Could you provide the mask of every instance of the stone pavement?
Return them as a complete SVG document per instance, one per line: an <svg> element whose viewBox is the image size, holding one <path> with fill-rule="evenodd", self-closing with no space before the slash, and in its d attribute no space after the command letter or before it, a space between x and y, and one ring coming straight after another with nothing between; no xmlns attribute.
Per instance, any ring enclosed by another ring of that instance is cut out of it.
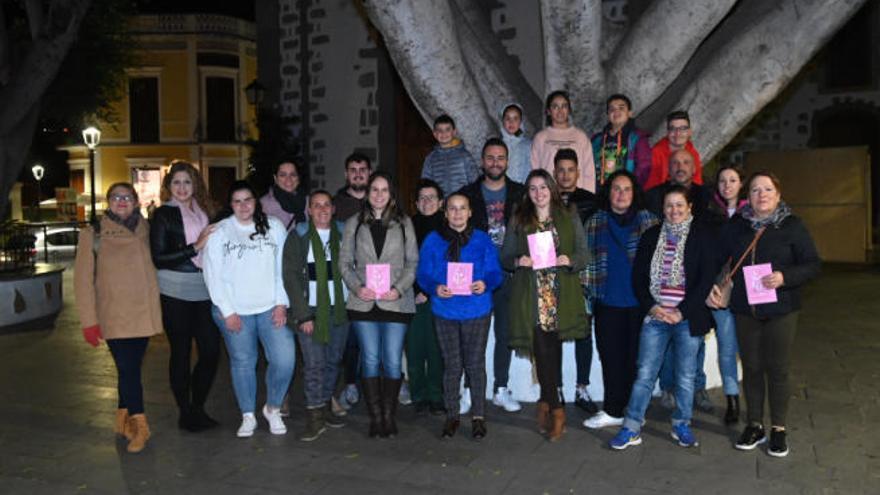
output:
<svg viewBox="0 0 880 495"><path fill-rule="evenodd" d="M82 341L70 291L70 275L66 275L65 308L53 330L0 336L0 494L127 493L173 494L372 493L523 493L528 494L601 493L775 493L880 493L880 365L880 327L874 322L880 314L880 270L874 267L826 267L822 278L808 289L797 341L793 368L794 392L790 416L790 455L783 459L770 458L761 450L743 453L731 448L739 430L726 429L720 419L721 407L716 415L696 414L695 429L702 446L690 450L677 447L669 437L668 413L657 406L650 411L643 445L615 453L605 446L613 431L590 432L579 426L584 414L568 405L568 431L560 442L552 444L542 439L533 429L533 406L513 415L489 405L489 436L479 444L471 440L467 423L455 440L440 442L441 418L415 415L410 407L400 408L400 436L393 440L371 440L366 437L367 418L359 403L344 429L328 431L313 443L298 442L293 435L303 424L298 408L288 423L291 433L281 438L270 435L263 419L253 439L238 439L233 435L239 419L224 360L207 409L223 424L218 430L193 435L176 429L176 410L167 382L167 344L162 337L153 339L145 361L146 408L154 434L145 452L130 456L111 431L116 396L114 367L106 348L94 350ZM712 397L721 405L721 391L713 390ZM297 401L301 402L301 388L297 382Z"/></svg>

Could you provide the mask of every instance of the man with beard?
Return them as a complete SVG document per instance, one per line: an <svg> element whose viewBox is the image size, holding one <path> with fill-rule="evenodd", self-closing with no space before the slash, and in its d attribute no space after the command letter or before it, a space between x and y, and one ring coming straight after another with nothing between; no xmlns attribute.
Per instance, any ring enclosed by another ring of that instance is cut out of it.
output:
<svg viewBox="0 0 880 495"><path fill-rule="evenodd" d="M356 152L348 156L345 161L345 172L346 186L339 190L333 200L335 211L335 217L338 221L343 222L360 211L362 203L366 193L367 182L372 170L370 159L366 155Z"/></svg>
<svg viewBox="0 0 880 495"><path fill-rule="evenodd" d="M372 171L370 159L362 153L354 152L345 159L345 172L346 186L339 190L333 200L336 221L343 222L361 211L362 204L366 196L367 182ZM359 392L357 386L357 374L359 362L359 349L356 336L353 330L350 330L343 358L345 385L337 400L332 404L334 413L341 415L359 400Z"/></svg>
<svg viewBox="0 0 880 495"><path fill-rule="evenodd" d="M520 201L525 191L524 186L508 178L506 174L508 165L508 149L504 141L498 138L489 138L484 145L481 158L483 175L476 181L462 188L459 192L468 197L472 213L471 222L474 228L487 232L500 253L505 233L507 222L511 218L514 208ZM494 394L493 403L509 412L519 411L522 407L512 396L507 387L512 352L508 345L509 333L510 274L505 273L504 282L493 294L495 348L494 353ZM462 415L469 409L469 394L465 393L462 397Z"/></svg>
<svg viewBox="0 0 880 495"><path fill-rule="evenodd" d="M659 217L663 219L663 199L667 190L674 185L684 186L688 191L688 198L692 205L692 216L699 221L707 208L712 196L711 189L700 184L694 183L695 157L686 149L681 149L672 153L668 165L669 174L668 181L650 189L646 194L647 209Z"/></svg>

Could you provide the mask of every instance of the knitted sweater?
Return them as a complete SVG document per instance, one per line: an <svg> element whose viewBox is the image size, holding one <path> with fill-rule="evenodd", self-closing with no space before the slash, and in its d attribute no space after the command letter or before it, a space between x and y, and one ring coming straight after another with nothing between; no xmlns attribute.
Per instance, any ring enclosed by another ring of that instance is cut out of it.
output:
<svg viewBox="0 0 880 495"><path fill-rule="evenodd" d="M480 174L480 170L476 162L462 142L458 141L455 145L448 147L435 146L434 150L424 159L421 178L431 179L437 182L446 194L451 193L476 180Z"/></svg>
<svg viewBox="0 0 880 495"><path fill-rule="evenodd" d="M592 146L588 137L582 130L574 126L563 129L548 127L539 132L534 138L531 151L531 161L532 169L542 168L553 174L554 166L554 157L559 149L568 148L573 149L578 157L578 164L580 171L577 187L596 193L596 178Z"/></svg>

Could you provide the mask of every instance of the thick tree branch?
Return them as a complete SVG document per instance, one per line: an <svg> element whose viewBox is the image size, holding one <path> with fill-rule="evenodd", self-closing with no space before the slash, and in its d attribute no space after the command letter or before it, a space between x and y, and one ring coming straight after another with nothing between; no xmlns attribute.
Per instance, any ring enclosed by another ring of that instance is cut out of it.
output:
<svg viewBox="0 0 880 495"><path fill-rule="evenodd" d="M76 38L77 31L92 0L77 0L70 3L64 31L54 38L41 37L34 41L23 60L21 66L16 67L8 84L0 89L0 135L8 134L39 101L46 89L54 79L68 51Z"/></svg>
<svg viewBox="0 0 880 495"><path fill-rule="evenodd" d="M595 112L589 111L602 102L605 94L604 74L601 61L602 23L602 11L601 0L581 0L561 2L554 0L541 0L541 18L544 42L545 93L561 89L570 91L575 116L581 123L591 129L596 122L592 122Z"/></svg>
<svg viewBox="0 0 880 495"><path fill-rule="evenodd" d="M751 23L717 52L684 92L673 108L686 108L690 113L695 130L694 141L706 161L719 151L768 103L781 91L803 66L845 23L864 4L865 0L842 0L832 3L815 0L790 0L780 3Z"/></svg>
<svg viewBox="0 0 880 495"><path fill-rule="evenodd" d="M489 136L497 133L497 126L492 124L492 119L485 111L480 91L462 56L450 6L446 1L428 2L416 0L382 0L365 2L365 7L371 20L383 34L386 46L410 96L424 119L429 125L437 115L443 112L450 114L456 120L459 133L469 145L471 152Z"/></svg>
<svg viewBox="0 0 880 495"><path fill-rule="evenodd" d="M456 0L452 3L454 19L459 22L455 22L460 39L462 53L479 89L488 114L492 117L497 128L500 124L500 113L504 105L514 102L519 103L524 109L524 121L527 129L534 129L541 123L542 107L541 100L526 80L491 29L491 24L485 11L473 0Z"/></svg>
<svg viewBox="0 0 880 495"><path fill-rule="evenodd" d="M44 24L44 14L42 2L41 0L26 0L25 5L31 37L32 40L36 40L45 32L46 28Z"/></svg>
<svg viewBox="0 0 880 495"><path fill-rule="evenodd" d="M725 16L737 0L715 0L707 2L688 0L657 0L642 14L621 42L615 54L609 61L607 87L609 92L622 92L630 96L637 112L651 104L678 76L688 61L703 41Z"/></svg>

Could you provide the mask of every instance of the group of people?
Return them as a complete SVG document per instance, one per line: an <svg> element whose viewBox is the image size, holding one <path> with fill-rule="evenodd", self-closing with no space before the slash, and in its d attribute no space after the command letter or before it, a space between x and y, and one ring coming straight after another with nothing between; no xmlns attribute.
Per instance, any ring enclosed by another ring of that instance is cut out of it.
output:
<svg viewBox="0 0 880 495"><path fill-rule="evenodd" d="M486 140L477 163L457 136L454 120L445 114L434 121L435 148L426 158L416 193L416 215L406 215L391 175L373 170L369 158L356 152L345 160L346 185L336 193L300 188L298 164L287 159L278 165L270 191L260 198L248 181L235 182L228 193L228 216L216 222L199 170L185 162L173 162L162 184L162 204L147 223L139 214L135 189L125 182L110 186L106 215L81 235L75 270L75 288L85 339L95 346L105 338L118 368L119 390L116 432L129 440L128 451L142 451L149 436L139 372L149 337L165 330L171 349L169 375L182 429L199 431L217 426L204 407L218 365L221 335L228 351L233 387L242 416L237 436L251 437L257 428L256 399L259 346L266 356L266 402L261 411L273 434L286 434L287 402L298 342L303 362L305 426L298 438L313 441L328 428L338 428L360 389L370 420L369 437L393 437L399 433L396 418L405 378L416 410L446 415L440 438L453 438L469 412L473 439L487 436L486 398L510 413L521 409L507 386L512 352L532 357L540 389L536 428L551 441L562 437L566 423L562 385L562 342L574 340L577 371L575 403L592 415L583 422L586 428L619 427L609 444L614 450L640 444L645 413L659 377L665 402L673 407L671 436L684 448L699 444L690 426L694 402L705 401L704 336L715 328L729 425L739 422L737 355L742 359L747 424L735 447L749 451L769 439L769 455L787 455L786 420L789 364L800 305L800 287L819 273L819 257L808 231L782 200L781 184L771 172L757 172L746 180L737 167L721 167L712 186L704 185L686 111L668 115L668 135L650 148L647 134L635 127L630 100L621 94L607 99L608 124L591 138L571 123L571 101L559 90L546 98L547 127L529 140L522 127L522 108L513 103L501 111L500 137ZM601 412L588 394L593 328L603 371L604 397ZM494 384L489 395L485 359L490 327L494 329ZM769 429L764 428L765 394L771 411ZM193 340L198 350L198 364L190 366ZM345 369L341 395L336 395L341 367Z"/></svg>

